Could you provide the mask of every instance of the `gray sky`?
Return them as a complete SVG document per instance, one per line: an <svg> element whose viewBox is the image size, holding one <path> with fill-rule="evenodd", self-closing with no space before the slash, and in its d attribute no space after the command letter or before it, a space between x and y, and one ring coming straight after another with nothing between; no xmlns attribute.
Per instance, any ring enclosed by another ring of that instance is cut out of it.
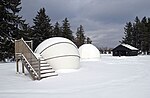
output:
<svg viewBox="0 0 150 98"><path fill-rule="evenodd" d="M39 11L39 9L43 7L46 9L46 13L52 20L53 25L57 20L60 24L62 21L66 16L69 20L71 25L71 29L76 32L76 29L80 24L84 26L85 34L91 38L93 42L94 45L101 47L112 47L112 48L119 44L119 42L122 38L125 35L123 34L124 30L123 29L126 22L133 21L137 15L140 19L144 17L145 16L150 17L150 0L22 0L22 9L20 14L22 15L24 19L26 19L29 24L32 25L33 21L32 19L37 15L37 11Z"/></svg>

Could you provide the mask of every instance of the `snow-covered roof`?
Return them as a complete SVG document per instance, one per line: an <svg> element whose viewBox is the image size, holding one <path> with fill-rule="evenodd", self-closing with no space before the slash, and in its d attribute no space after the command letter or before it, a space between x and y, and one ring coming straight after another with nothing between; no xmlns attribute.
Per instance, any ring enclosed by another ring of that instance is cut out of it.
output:
<svg viewBox="0 0 150 98"><path fill-rule="evenodd" d="M138 49L128 44L120 44L123 46L132 50L138 50Z"/></svg>

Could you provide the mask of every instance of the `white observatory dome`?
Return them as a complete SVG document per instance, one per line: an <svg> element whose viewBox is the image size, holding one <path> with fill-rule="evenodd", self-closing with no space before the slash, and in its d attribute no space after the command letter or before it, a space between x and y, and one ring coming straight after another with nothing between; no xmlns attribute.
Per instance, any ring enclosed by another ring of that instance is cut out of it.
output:
<svg viewBox="0 0 150 98"><path fill-rule="evenodd" d="M79 47L79 53L81 58L84 59L100 59L100 52L99 51L94 45L90 44L83 44L83 45Z"/></svg>
<svg viewBox="0 0 150 98"><path fill-rule="evenodd" d="M44 41L40 44L38 46L35 50L35 53L38 53L43 56L43 57L55 70L62 69L75 69L79 68L79 64L80 58L79 54L78 49L75 44L71 41L65 38L59 37L52 37L54 38L50 38Z"/></svg>

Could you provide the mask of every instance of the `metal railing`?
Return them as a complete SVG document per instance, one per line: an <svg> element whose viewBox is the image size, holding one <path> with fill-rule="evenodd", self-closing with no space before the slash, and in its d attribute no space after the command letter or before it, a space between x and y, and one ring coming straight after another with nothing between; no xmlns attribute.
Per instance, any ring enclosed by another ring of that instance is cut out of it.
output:
<svg viewBox="0 0 150 98"><path fill-rule="evenodd" d="M26 62L27 63L22 65L26 67L26 68L29 72L31 76L34 80L37 79L41 80L39 79L41 78L40 75L40 59L36 57L32 50L31 49L23 39L23 38L19 40L15 40L15 56L17 64L18 62L20 59L21 56ZM19 71L19 70L18 66L19 68L18 63L17 66L17 71Z"/></svg>

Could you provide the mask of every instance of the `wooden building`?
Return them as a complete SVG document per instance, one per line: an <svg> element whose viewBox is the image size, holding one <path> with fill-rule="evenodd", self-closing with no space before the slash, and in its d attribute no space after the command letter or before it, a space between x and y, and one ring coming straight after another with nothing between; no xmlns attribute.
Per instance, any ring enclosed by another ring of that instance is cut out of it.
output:
<svg viewBox="0 0 150 98"><path fill-rule="evenodd" d="M113 56L137 56L138 54L138 49L130 45L126 44L121 44L119 45L112 50L113 52Z"/></svg>

